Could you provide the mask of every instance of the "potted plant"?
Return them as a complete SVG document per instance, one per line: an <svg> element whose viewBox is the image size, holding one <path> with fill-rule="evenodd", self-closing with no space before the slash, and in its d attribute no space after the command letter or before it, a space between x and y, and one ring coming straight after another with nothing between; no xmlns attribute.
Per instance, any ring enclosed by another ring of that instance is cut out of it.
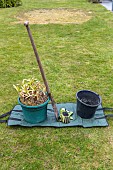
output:
<svg viewBox="0 0 113 170"><path fill-rule="evenodd" d="M47 116L47 105L49 101L49 98L47 93L46 90L45 86L42 84L37 80L33 78L29 79L23 79L21 83L22 84L13 85L14 89L15 88L19 95L18 99L18 103L21 105L24 117L24 118L27 122L34 123L38 123L43 121L46 120Z"/></svg>

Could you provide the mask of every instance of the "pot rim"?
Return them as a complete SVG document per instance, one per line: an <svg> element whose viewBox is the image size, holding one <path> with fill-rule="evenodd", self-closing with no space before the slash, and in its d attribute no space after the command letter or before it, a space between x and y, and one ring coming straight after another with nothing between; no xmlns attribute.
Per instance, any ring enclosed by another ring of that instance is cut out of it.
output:
<svg viewBox="0 0 113 170"><path fill-rule="evenodd" d="M87 106L92 107L96 107L100 105L102 101L100 95L93 91L87 90L81 90L76 93L76 97L78 100L78 101ZM78 96L78 93L85 91L83 92L89 92L94 94L97 95L100 101L99 102L97 105L90 105L83 102L82 102Z"/></svg>
<svg viewBox="0 0 113 170"><path fill-rule="evenodd" d="M43 103L38 105L32 106L23 104L20 100L20 97L18 97L18 102L22 107L31 108L44 107L42 106L46 105L50 100L49 96L48 99Z"/></svg>

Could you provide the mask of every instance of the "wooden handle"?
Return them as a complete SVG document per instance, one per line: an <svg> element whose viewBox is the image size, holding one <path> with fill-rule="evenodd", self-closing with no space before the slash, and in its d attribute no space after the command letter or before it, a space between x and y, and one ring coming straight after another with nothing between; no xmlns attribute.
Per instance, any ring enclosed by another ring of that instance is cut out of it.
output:
<svg viewBox="0 0 113 170"><path fill-rule="evenodd" d="M39 57L35 44L30 30L29 26L29 22L27 20L25 23L24 21L24 25L25 25L30 39L31 43L32 46L35 54L38 65L43 79L44 83L46 87L46 89L50 98L54 112L55 112L56 119L58 120L58 112L55 101L54 100L51 94L48 84L46 77L44 73L44 71Z"/></svg>
<svg viewBox="0 0 113 170"><path fill-rule="evenodd" d="M30 25L29 24L29 21L25 21L24 24L26 26Z"/></svg>

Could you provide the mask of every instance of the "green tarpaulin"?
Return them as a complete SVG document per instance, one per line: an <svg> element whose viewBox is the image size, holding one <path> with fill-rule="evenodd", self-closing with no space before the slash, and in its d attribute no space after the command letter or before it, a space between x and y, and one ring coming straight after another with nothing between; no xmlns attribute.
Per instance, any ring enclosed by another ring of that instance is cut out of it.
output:
<svg viewBox="0 0 113 170"><path fill-rule="evenodd" d="M29 123L24 120L23 114L22 112L12 111L7 124L9 125L7 126L12 126L17 125L27 127L41 126L42 127L74 127L78 126L85 127L104 127L108 126L108 121L107 123L106 118L98 119L95 118L104 116L104 114L103 110L100 110L96 111L95 116L93 118L89 119L83 119L76 114L76 103L60 103L58 104L57 105L58 110L59 112L60 108L66 108L68 110L73 112L73 120L69 121L71 122L67 124L65 124L61 122L57 122L55 116L54 112L53 112L49 110L47 112L47 120L44 120L46 121L40 123L34 124ZM13 110L22 110L20 105L16 105ZM48 104L48 109L52 109L52 105L50 104ZM102 107L101 105L97 108L101 108ZM16 118L17 120L14 119Z"/></svg>

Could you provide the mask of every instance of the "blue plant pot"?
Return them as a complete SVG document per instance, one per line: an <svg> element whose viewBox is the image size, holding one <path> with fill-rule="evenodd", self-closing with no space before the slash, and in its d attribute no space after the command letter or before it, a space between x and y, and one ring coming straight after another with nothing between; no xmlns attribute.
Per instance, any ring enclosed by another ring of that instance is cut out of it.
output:
<svg viewBox="0 0 113 170"><path fill-rule="evenodd" d="M25 105L20 102L20 98L18 98L18 103L21 105L24 117L25 120L30 123L35 124L46 120L47 118L47 106L49 101L49 97L47 101L42 104L34 106L31 106Z"/></svg>

